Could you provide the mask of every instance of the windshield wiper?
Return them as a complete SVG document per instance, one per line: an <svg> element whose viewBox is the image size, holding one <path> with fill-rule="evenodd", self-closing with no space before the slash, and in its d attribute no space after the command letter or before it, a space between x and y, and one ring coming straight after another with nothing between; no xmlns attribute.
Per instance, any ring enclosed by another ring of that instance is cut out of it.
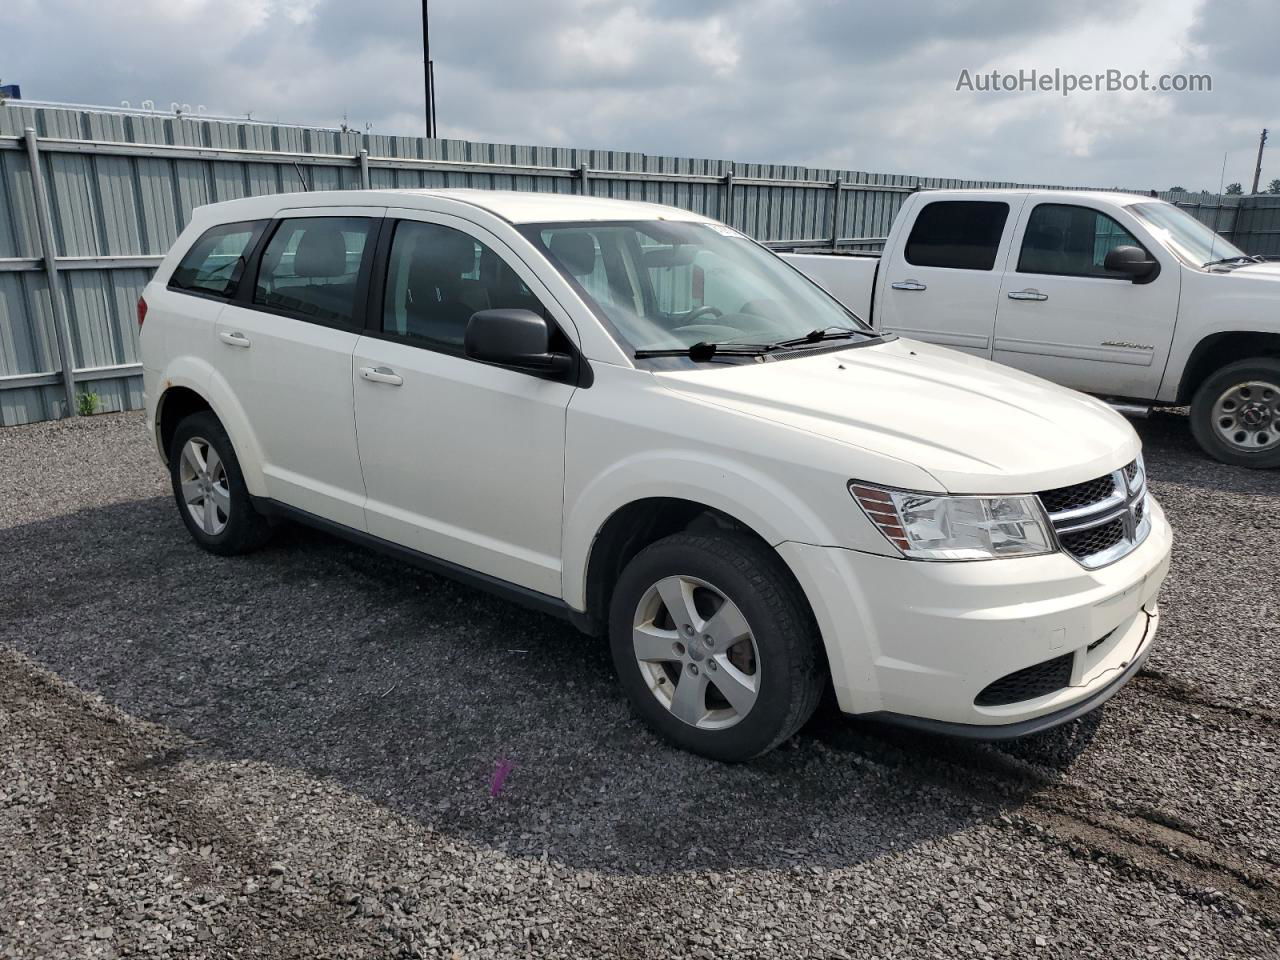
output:
<svg viewBox="0 0 1280 960"><path fill-rule="evenodd" d="M695 361L708 361L718 356L759 356L778 347L774 344L757 344L721 343L700 341L688 347L636 350L633 355L637 359L643 359L659 357L687 357Z"/></svg>
<svg viewBox="0 0 1280 960"><path fill-rule="evenodd" d="M1265 262L1259 257L1247 255L1239 255L1241 256L1231 257L1208 261L1202 265L1202 269L1213 266L1233 264L1242 266L1248 263L1258 263Z"/></svg>
<svg viewBox="0 0 1280 960"><path fill-rule="evenodd" d="M875 338L879 336L877 332L856 328L835 326L819 329L815 329L800 337L777 341L771 345L781 348L792 348L831 340L846 339L856 336Z"/></svg>

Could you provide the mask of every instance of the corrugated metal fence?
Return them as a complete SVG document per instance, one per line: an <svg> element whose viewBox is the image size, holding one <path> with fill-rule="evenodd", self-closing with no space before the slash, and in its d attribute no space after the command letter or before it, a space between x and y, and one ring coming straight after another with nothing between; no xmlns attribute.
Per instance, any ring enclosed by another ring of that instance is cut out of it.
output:
<svg viewBox="0 0 1280 960"><path fill-rule="evenodd" d="M15 100L0 107L0 424L10 426L74 413L78 395L92 391L104 411L137 408L141 400L134 304L150 273L198 205L247 196L311 189L466 187L591 194L672 204L719 218L760 240L791 246L878 250L905 195L919 188L1020 186L1012 183L925 178L801 167L653 156L637 153L382 136L250 122L21 105ZM1280 203L1246 210L1232 197L1166 195L1217 228L1237 235L1258 252L1280 252ZM64 378L64 357L75 372Z"/></svg>

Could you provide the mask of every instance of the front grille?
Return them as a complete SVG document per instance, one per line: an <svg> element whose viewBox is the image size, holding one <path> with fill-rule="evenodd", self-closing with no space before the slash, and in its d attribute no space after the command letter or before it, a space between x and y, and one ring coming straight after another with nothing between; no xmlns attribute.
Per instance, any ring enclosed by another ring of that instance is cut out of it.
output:
<svg viewBox="0 0 1280 960"><path fill-rule="evenodd" d="M1074 655L1069 653L1009 674L991 683L978 694L974 701L976 706L1000 706L1037 698L1057 691L1067 686L1070 681Z"/></svg>
<svg viewBox="0 0 1280 960"><path fill-rule="evenodd" d="M1149 529L1146 516L1146 476L1140 460L1135 460L1122 468L1092 480L1043 492L1039 496L1052 524L1061 548L1087 568L1099 567L1115 561L1135 548L1145 537Z"/></svg>
<svg viewBox="0 0 1280 960"><path fill-rule="evenodd" d="M1115 493L1116 485L1114 475L1109 474L1094 480L1048 491L1040 494L1041 499L1047 512L1051 514L1078 509L1104 501Z"/></svg>
<svg viewBox="0 0 1280 960"><path fill-rule="evenodd" d="M1113 547L1124 539L1125 532L1124 523L1120 517L1102 524L1076 532L1060 534L1059 541L1063 548L1078 559L1086 558Z"/></svg>

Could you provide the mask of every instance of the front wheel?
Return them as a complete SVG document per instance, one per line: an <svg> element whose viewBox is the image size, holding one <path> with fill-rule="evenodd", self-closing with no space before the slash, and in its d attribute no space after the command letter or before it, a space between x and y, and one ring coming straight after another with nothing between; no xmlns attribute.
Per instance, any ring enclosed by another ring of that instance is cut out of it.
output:
<svg viewBox="0 0 1280 960"><path fill-rule="evenodd" d="M1225 463L1254 468L1274 468L1280 465L1280 359L1263 357L1245 360L1229 364L1209 376L1196 392L1191 409L1191 429L1196 440L1209 455Z"/></svg>
<svg viewBox="0 0 1280 960"><path fill-rule="evenodd" d="M793 736L815 711L826 679L816 626L803 595L775 552L746 535L730 533L707 535L681 533L647 546L626 566L615 588L610 609L610 640L616 671L635 710L653 729L678 746L717 760L743 761L767 752Z"/></svg>

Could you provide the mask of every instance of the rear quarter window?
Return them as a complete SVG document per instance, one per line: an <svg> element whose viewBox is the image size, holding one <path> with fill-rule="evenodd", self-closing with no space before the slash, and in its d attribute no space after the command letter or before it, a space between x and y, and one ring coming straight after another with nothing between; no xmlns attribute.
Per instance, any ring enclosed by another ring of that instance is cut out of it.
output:
<svg viewBox="0 0 1280 960"><path fill-rule="evenodd" d="M935 201L924 206L915 221L905 247L904 256L908 263L921 266L990 271L993 267L1009 211L1008 203L989 201Z"/></svg>
<svg viewBox="0 0 1280 960"><path fill-rule="evenodd" d="M168 286L174 289L219 297L233 297L253 243L263 228L265 221L252 221L218 225L204 232L196 241L184 256L170 278Z"/></svg>

